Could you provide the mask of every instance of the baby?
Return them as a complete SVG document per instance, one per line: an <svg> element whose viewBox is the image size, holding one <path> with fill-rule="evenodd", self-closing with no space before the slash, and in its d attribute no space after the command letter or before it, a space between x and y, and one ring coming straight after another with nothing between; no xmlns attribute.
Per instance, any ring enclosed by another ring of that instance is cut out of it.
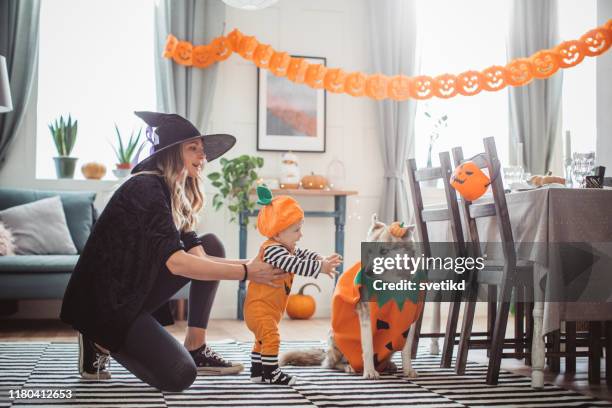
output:
<svg viewBox="0 0 612 408"><path fill-rule="evenodd" d="M304 213L300 206L291 196L280 196L273 198L270 190L264 186L258 186L258 204L263 205L258 215L257 226L260 232L268 238L261 246L258 255L263 261L271 264L289 273L285 279L274 281L276 287L253 282L249 284L244 306L244 315L247 326L256 336L251 356L251 382L264 382L280 385L291 385L295 383L295 378L281 371L278 365L278 356L280 341L278 325L285 310L293 279L294 274L316 278L321 272L334 279L336 274L335 267L341 263L341 257L336 253L325 258L310 250L296 248L296 243L302 236L301 228L303 223Z"/></svg>

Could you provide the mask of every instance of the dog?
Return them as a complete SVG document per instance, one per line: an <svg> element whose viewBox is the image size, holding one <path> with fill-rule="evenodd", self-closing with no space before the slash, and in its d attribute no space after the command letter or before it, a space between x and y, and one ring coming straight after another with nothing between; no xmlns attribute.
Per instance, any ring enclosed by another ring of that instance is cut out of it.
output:
<svg viewBox="0 0 612 408"><path fill-rule="evenodd" d="M300 350L284 353L280 356L280 365L295 365L300 366L320 364L324 367L350 372L355 372L346 358L335 343L333 329L331 329L328 338L328 350ZM380 375L375 366L374 349L372 334L370 303L366 300L364 284L360 292L360 300L355 306L359 320L361 345L363 362L363 378L370 379L378 379ZM378 220L376 213L372 217L372 222L367 235L367 242L403 243L414 243L414 225L404 227L405 233L401 236L394 235L391 231L391 227ZM415 334L416 319L411 325L403 348L401 352L403 375L409 378L415 378L419 375L412 366L411 355ZM379 363L382 372L396 372L397 368L391 360L393 352L385 360Z"/></svg>

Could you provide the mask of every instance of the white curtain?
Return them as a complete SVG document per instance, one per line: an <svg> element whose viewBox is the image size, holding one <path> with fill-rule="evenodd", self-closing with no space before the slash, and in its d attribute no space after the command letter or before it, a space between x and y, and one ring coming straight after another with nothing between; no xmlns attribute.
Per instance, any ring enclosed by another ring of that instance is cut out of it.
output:
<svg viewBox="0 0 612 408"><path fill-rule="evenodd" d="M186 40L195 45L207 44L214 38L223 34L225 15L225 4L219 0L160 0L156 6L155 21L156 48L155 46L157 107L160 112L177 113L187 118L201 131L205 131L210 116L216 81L218 64L213 65L205 69L186 67L175 63L169 59L163 58L162 54L168 34L172 34L181 40Z"/></svg>
<svg viewBox="0 0 612 408"><path fill-rule="evenodd" d="M517 157L516 148L519 142L523 143L523 150L524 163L517 163L524 166L526 171L536 174L543 174L552 167L554 146L560 138L561 124L562 69L552 77L545 80L536 79L526 87L509 87L510 127L510 157ZM551 48L559 43L558 24L558 9L557 0L512 0L511 5L508 44L508 60L521 57L527 57L540 50Z"/></svg>
<svg viewBox="0 0 612 408"><path fill-rule="evenodd" d="M379 214L379 218L385 222L400 221L409 221L411 217L405 181L405 165L408 158L414 155L414 126L416 110L416 102L412 100L400 102L390 100L376 101L377 106L381 149L384 168L383 190ZM387 75L402 74L408 76L417 75L416 46L417 41L416 18L416 0L378 0L369 1L370 31L371 42L370 47L374 71Z"/></svg>

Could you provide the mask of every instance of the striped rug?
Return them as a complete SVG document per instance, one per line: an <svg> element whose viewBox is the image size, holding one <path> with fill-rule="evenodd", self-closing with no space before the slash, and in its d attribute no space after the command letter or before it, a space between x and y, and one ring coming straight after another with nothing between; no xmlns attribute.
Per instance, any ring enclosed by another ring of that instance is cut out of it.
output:
<svg viewBox="0 0 612 408"><path fill-rule="evenodd" d="M64 406L111 407L314 407L475 407L612 407L612 403L595 399L551 385L541 390L531 390L529 378L502 371L499 386L484 386L486 366L470 362L465 376L456 376L451 369L439 369L439 357L431 356L423 348L414 364L420 375L417 379L410 381L398 375L386 375L377 380L364 380L358 376L316 367L285 367L288 372L299 377L299 382L294 387L277 387L250 383L247 372L237 376L199 376L193 386L181 393L162 393L144 384L113 360L111 367L113 379L106 381L81 380L76 369L77 343L16 343L0 342L0 407L60 407ZM250 344L229 341L210 344L226 358L244 363L248 372ZM72 399L10 398L10 390L30 391L43 390L72 390ZM284 342L283 349L323 347L321 342ZM401 360L398 355L395 362L400 366Z"/></svg>

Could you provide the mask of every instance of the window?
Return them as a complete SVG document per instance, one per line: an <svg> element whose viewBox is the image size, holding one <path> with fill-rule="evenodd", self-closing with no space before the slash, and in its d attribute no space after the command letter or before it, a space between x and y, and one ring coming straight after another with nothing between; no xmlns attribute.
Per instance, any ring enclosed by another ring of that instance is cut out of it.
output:
<svg viewBox="0 0 612 408"><path fill-rule="evenodd" d="M78 158L75 178L83 178L80 168L83 164L92 161L103 163L108 168L105 178L114 179L111 170L115 167L116 159L111 143L115 144L114 122L118 125L125 137L142 126L142 122L132 114L134 110L155 110L154 48L154 2L147 0L108 0L101 2L73 0L41 1L37 128L36 149L36 178L56 178L53 159L57 154L47 125L61 115L71 114L79 123L78 135L72 156Z"/></svg>
<svg viewBox="0 0 612 408"><path fill-rule="evenodd" d="M493 7L490 0L430 0L418 2L418 27L421 64L420 72L424 74L434 76L446 73L458 74L471 69L482 70L492 65L504 65L507 59L506 52L506 22L508 18L507 5L497 4ZM438 152L449 151L456 146L461 146L466 157L484 151L482 139L489 136L495 136L498 153L503 163L507 161L509 127L508 120L508 96L507 89L495 92L483 91L476 96L467 97L459 95L446 100L434 98L418 103L415 125L415 155L419 167L426 166L430 137L434 125L424 112L429 112L434 119L447 114L447 127L441 131L438 140L433 144L432 153L433 166L439 165Z"/></svg>
<svg viewBox="0 0 612 408"><path fill-rule="evenodd" d="M570 131L573 152L582 152L595 151L596 143L596 58L586 56L582 63L574 67L563 70L562 128L564 138L566 131ZM559 0L559 28L561 41L577 39L587 31L597 26L597 12L595 0Z"/></svg>

